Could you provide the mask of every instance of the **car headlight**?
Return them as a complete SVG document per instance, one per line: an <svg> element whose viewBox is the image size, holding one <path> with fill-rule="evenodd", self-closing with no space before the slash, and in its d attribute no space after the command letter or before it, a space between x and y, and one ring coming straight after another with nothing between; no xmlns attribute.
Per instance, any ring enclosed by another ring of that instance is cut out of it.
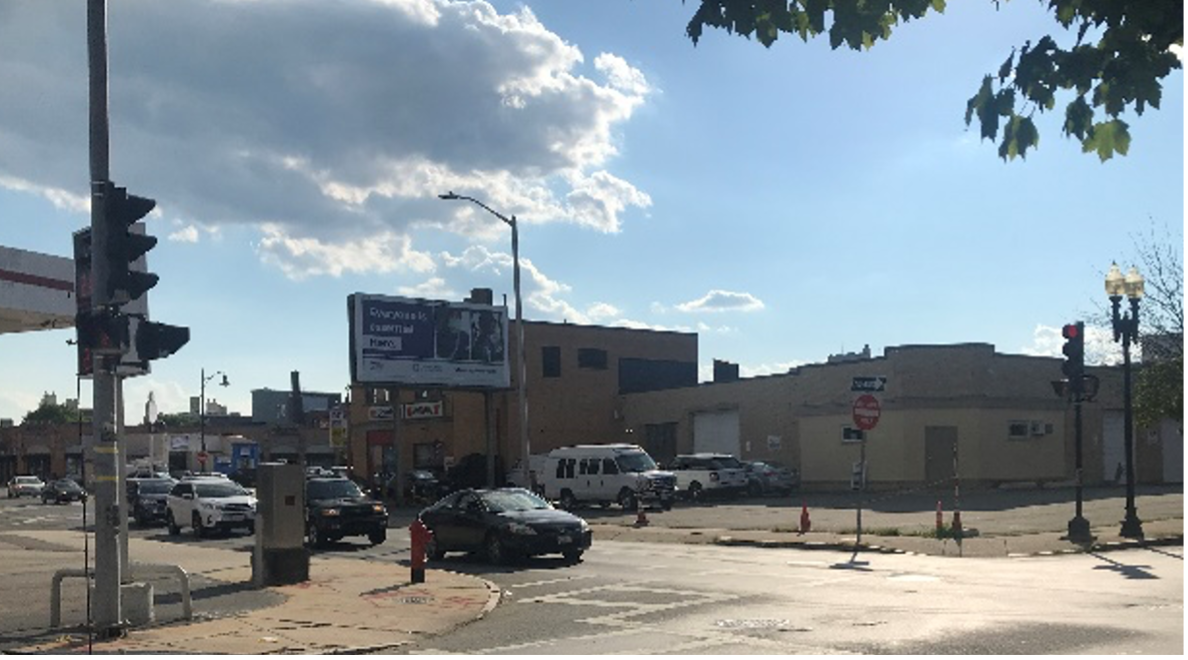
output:
<svg viewBox="0 0 1188 660"><path fill-rule="evenodd" d="M580 529L582 533L590 532L590 528L587 522L584 519L580 521Z"/></svg>
<svg viewBox="0 0 1188 660"><path fill-rule="evenodd" d="M534 535L538 532L531 527L523 523L517 523L513 522L508 524L506 528L509 533L520 535Z"/></svg>
<svg viewBox="0 0 1188 660"><path fill-rule="evenodd" d="M336 508L328 508L322 510L321 513L322 516L331 517L340 515L340 510Z"/></svg>
<svg viewBox="0 0 1188 660"><path fill-rule="evenodd" d="M378 503L373 505L373 512L386 514L386 510L384 505Z"/></svg>

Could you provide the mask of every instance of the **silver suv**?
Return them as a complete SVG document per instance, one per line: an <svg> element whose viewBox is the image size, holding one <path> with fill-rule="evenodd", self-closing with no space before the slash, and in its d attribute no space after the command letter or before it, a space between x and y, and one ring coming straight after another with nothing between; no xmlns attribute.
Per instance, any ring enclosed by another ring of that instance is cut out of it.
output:
<svg viewBox="0 0 1188 660"><path fill-rule="evenodd" d="M254 532L257 499L239 485L225 478L195 478L181 481L174 486L167 497L167 522L170 535L178 535L183 524L192 527L196 536L202 537L211 531L243 528L250 534Z"/></svg>

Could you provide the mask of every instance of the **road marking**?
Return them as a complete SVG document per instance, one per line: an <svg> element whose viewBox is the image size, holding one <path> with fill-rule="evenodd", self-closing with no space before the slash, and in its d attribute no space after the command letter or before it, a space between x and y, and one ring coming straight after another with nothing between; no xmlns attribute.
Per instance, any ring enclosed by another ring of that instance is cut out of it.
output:
<svg viewBox="0 0 1188 660"><path fill-rule="evenodd" d="M593 579L594 576L580 575L582 576L576 576L522 583L510 585L506 588L507 590L559 584L571 582L576 580Z"/></svg>

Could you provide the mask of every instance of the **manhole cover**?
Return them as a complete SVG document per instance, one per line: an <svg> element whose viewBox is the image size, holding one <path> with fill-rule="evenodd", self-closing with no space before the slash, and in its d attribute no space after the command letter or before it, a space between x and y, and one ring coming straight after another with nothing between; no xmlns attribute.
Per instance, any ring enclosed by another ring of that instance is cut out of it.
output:
<svg viewBox="0 0 1188 660"><path fill-rule="evenodd" d="M715 621L715 625L720 628L733 629L775 629L788 627L789 623L787 619L727 619Z"/></svg>

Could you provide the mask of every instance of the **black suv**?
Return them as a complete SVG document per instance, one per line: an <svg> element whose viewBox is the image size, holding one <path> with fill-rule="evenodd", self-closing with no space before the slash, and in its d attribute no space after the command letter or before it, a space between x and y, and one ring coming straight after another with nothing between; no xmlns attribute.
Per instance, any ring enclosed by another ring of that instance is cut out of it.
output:
<svg viewBox="0 0 1188 660"><path fill-rule="evenodd" d="M129 515L141 526L147 526L153 523L166 523L168 517L167 496L177 482L170 478L129 478L127 482L127 494L129 509Z"/></svg>
<svg viewBox="0 0 1188 660"><path fill-rule="evenodd" d="M388 517L388 512L382 503L366 496L352 480L344 478L330 477L315 477L306 480L306 543L314 547L349 536L366 536L373 546L385 542Z"/></svg>

